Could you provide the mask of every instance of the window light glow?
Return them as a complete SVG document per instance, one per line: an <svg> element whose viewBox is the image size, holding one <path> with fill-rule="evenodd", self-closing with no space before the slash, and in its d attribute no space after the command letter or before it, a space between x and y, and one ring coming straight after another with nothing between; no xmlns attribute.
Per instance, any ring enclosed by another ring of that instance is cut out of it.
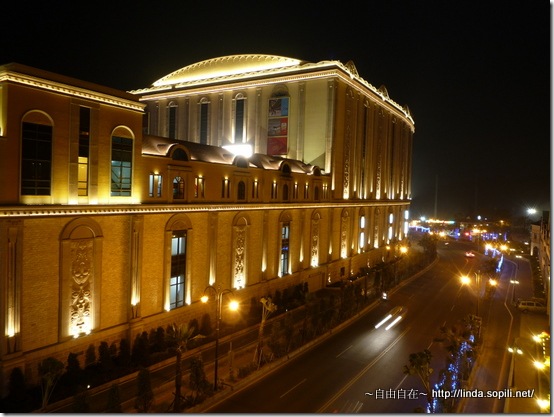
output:
<svg viewBox="0 0 554 417"><path fill-rule="evenodd" d="M252 156L253 152L252 146L248 144L234 144L230 145L226 145L222 147L234 155L239 156L243 156L247 158L251 156Z"/></svg>

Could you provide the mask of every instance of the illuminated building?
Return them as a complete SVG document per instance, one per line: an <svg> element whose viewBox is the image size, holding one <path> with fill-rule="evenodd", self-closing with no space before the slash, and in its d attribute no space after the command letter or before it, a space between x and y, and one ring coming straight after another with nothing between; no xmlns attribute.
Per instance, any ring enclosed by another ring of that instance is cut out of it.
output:
<svg viewBox="0 0 554 417"><path fill-rule="evenodd" d="M36 379L37 363L49 355L65 362L68 354L104 341L110 344L157 327L198 318L210 309L199 301L207 284L236 289L235 294L246 303L299 283L307 283L311 292L355 274L362 268L380 262L387 246L406 238L411 194L411 160L414 123L408 109L392 101L384 87L375 88L359 76L353 63L330 61L311 63L283 57L260 55L242 55L217 58L190 65L161 78L148 88L124 92L16 64L0 66L0 281L2 317L0 355L3 385L10 370L19 365L31 380Z"/></svg>

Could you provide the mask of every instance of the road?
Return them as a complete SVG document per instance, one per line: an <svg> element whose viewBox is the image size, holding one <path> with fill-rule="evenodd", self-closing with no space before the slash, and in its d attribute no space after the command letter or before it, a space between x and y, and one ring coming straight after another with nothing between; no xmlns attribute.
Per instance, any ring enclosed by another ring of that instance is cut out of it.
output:
<svg viewBox="0 0 554 417"><path fill-rule="evenodd" d="M423 386L417 377L404 375L402 370L410 354L427 348L431 350L434 372L430 380L437 383L440 370L445 368L447 352L442 342L436 340L440 335L441 326L450 326L479 310L485 331L492 333L503 353L486 360L499 361L494 367L497 371L488 377L494 388L503 384L506 377L504 352L513 319L505 302L509 294L505 277L491 298L477 297L476 281L465 287L460 282L460 275L472 275L479 267L482 254L470 259L465 257L466 246L452 241L448 246L441 244L439 251L440 261L430 270L393 291L388 301L382 302L351 325L274 372L266 378L206 410L210 413L271 413L311 413L315 412L366 413L409 413L426 407L427 402ZM394 327L387 330L384 325L376 329L376 325L395 307L403 307L402 318ZM481 412L491 412L498 404L497 400L491 404L483 404Z"/></svg>

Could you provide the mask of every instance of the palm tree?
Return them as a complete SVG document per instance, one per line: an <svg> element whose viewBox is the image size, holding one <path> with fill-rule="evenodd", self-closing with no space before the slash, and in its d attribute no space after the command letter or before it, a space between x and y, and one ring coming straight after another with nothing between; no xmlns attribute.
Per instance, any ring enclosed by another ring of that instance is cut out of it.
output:
<svg viewBox="0 0 554 417"><path fill-rule="evenodd" d="M263 356L263 335L265 323L269 315L277 310L277 305L272 302L271 297L261 297L260 301L263 307L261 320L258 335L258 344L255 351L254 358L254 362L257 363L259 369L261 364Z"/></svg>
<svg viewBox="0 0 554 417"><path fill-rule="evenodd" d="M177 344L176 353L175 389L175 397L173 403L173 412L177 413L181 413L181 403L182 369L181 365L182 359L181 359L183 351L187 352L187 346L189 339L190 341L195 330L194 326L189 326L185 324L179 327L174 323L171 328L172 331L170 332L168 337L170 341Z"/></svg>
<svg viewBox="0 0 554 417"><path fill-rule="evenodd" d="M403 370L404 374L418 376L423 385L426 392L429 410L433 413L433 400L430 380L430 376L433 371L430 365L432 356L430 350L424 349L423 351L410 354L409 359L409 365L404 365Z"/></svg>

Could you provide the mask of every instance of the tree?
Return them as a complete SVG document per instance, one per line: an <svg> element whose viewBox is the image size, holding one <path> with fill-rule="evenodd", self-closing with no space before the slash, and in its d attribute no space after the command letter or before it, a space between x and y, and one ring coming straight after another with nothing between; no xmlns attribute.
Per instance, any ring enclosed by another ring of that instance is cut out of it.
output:
<svg viewBox="0 0 554 417"><path fill-rule="evenodd" d="M32 412L32 403L29 398L24 375L20 367L16 367L11 371L8 382L8 395L0 403L2 408L2 412L11 413Z"/></svg>
<svg viewBox="0 0 554 417"><path fill-rule="evenodd" d="M419 245L423 248L423 252L428 260L435 258L437 253L437 237L433 235L426 233L422 237L419 241Z"/></svg>
<svg viewBox="0 0 554 417"><path fill-rule="evenodd" d="M131 347L128 339L124 338L120 341L118 361L119 366L126 368L130 366L131 364Z"/></svg>
<svg viewBox="0 0 554 417"><path fill-rule="evenodd" d="M205 374L203 361L200 356L191 359L190 370L189 384L189 388L195 393L194 404L196 404L200 398L210 394L213 387L208 381Z"/></svg>
<svg viewBox="0 0 554 417"><path fill-rule="evenodd" d="M83 375L83 371L80 365L78 357L81 353L68 353L66 371L62 378L65 381L59 382L65 385L69 390L69 394L75 394L78 386L82 385Z"/></svg>
<svg viewBox="0 0 554 417"><path fill-rule="evenodd" d="M187 350L187 345L196 328L184 324L178 327L174 322L168 334L169 341L177 345L176 352L175 389L173 407L173 411L177 413L181 412L181 403L182 395L181 397L182 374L182 360L181 358L182 352Z"/></svg>
<svg viewBox="0 0 554 417"><path fill-rule="evenodd" d="M148 340L148 333L144 331L140 334L136 335L132 349L131 358L133 364L141 366L147 366L149 357Z"/></svg>
<svg viewBox="0 0 554 417"><path fill-rule="evenodd" d="M87 349L85 355L85 367L88 367L96 364L97 359L96 358L96 352L94 344L90 344Z"/></svg>
<svg viewBox="0 0 554 417"><path fill-rule="evenodd" d="M430 376L433 371L430 365L432 356L430 350L425 349L421 352L409 354L409 365L404 365L403 370L404 374L409 375L414 375L418 377L422 383L426 392L428 404L430 412L433 412L433 400L430 380Z"/></svg>
<svg viewBox="0 0 554 417"><path fill-rule="evenodd" d="M104 341L102 341L99 346L99 360L101 368L108 377L113 368L113 360L110 351L108 343Z"/></svg>
<svg viewBox="0 0 554 417"><path fill-rule="evenodd" d="M44 410L46 407L57 382L64 370L64 366L62 362L54 358L48 357L39 363L38 369L39 375L41 379L42 397L42 409Z"/></svg>
<svg viewBox="0 0 554 417"><path fill-rule="evenodd" d="M138 373L137 378L137 394L135 402L135 408L138 412L142 412L144 413L148 412L153 402L153 393L151 383L150 372L147 368L141 367Z"/></svg>
<svg viewBox="0 0 554 417"><path fill-rule="evenodd" d="M272 302L271 297L263 297L259 300L263 307L261 320L258 335L258 343L255 351L254 358L254 362L257 363L258 367L260 366L263 358L263 336L265 323L268 316L277 310L277 306Z"/></svg>

